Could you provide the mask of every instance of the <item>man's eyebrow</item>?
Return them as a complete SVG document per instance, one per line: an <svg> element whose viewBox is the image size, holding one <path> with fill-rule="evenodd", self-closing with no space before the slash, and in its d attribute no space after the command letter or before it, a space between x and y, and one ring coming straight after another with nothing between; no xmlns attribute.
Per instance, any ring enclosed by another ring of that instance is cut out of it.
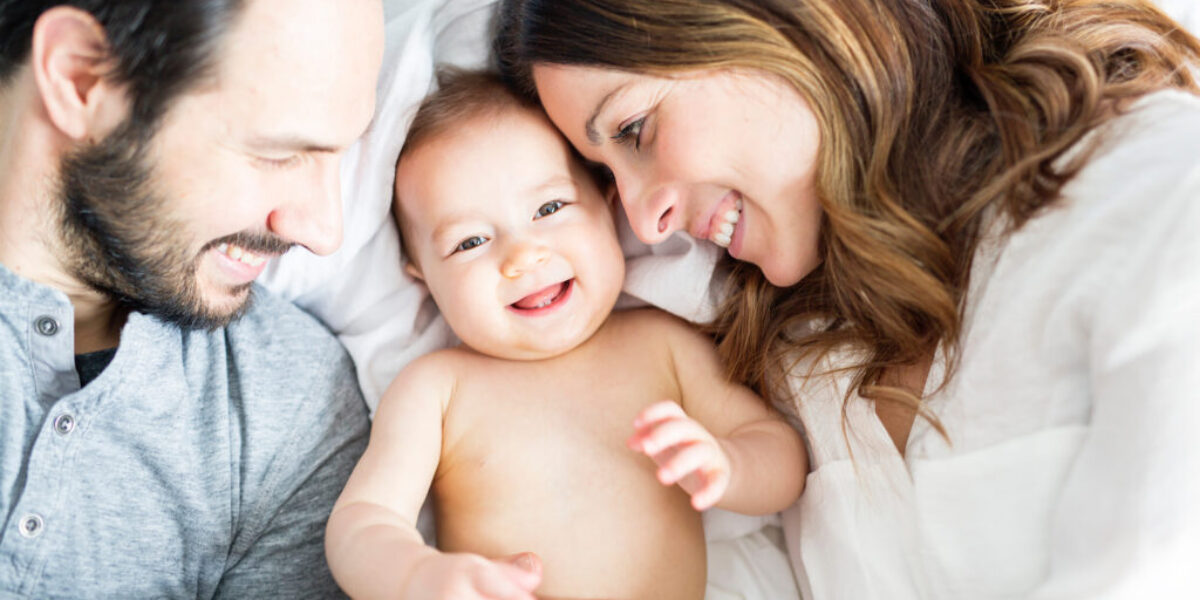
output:
<svg viewBox="0 0 1200 600"><path fill-rule="evenodd" d="M608 104L625 86L621 86L614 89L602 98L585 124L585 130L587 138L592 145L599 146L602 142L602 137L596 128L595 123Z"/></svg>
<svg viewBox="0 0 1200 600"><path fill-rule="evenodd" d="M339 147L313 141L300 136L290 135L284 135L276 136L264 135L250 138L246 143L250 148L258 150L284 150L311 153L335 153L341 151Z"/></svg>

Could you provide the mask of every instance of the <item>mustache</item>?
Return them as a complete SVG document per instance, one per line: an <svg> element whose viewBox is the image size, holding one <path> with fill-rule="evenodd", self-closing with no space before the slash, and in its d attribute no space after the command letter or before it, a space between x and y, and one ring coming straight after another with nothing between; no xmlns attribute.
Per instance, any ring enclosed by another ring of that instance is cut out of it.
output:
<svg viewBox="0 0 1200 600"><path fill-rule="evenodd" d="M235 245L259 255L271 256L283 254L298 244L286 240L276 235L268 233L257 233L243 231L216 239L209 242L203 247L202 252L209 250L223 244Z"/></svg>

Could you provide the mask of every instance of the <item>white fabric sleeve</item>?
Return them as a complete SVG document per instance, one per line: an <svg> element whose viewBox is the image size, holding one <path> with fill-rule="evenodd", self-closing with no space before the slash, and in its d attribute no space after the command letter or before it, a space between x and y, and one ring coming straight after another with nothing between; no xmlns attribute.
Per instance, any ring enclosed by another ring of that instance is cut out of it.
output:
<svg viewBox="0 0 1200 600"><path fill-rule="evenodd" d="M1097 311L1091 318L1091 349L1087 367L1093 399L1091 429L1066 480L1051 529L1051 573L1033 598L1116 598L1193 597L1200 585L1196 560L1200 558L1200 168L1193 168L1175 197L1155 199L1145 210L1162 211L1156 229L1143 232L1144 241L1123 256L1124 262L1107 271L1117 275L1097 288Z"/></svg>

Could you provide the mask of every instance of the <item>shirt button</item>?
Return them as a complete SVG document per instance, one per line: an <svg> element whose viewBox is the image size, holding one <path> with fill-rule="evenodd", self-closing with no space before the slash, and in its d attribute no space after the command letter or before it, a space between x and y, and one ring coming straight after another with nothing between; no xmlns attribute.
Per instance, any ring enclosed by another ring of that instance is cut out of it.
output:
<svg viewBox="0 0 1200 600"><path fill-rule="evenodd" d="M62 414L55 419L53 425L55 431L60 435L65 436L71 433L75 426L76 422L71 414Z"/></svg>
<svg viewBox="0 0 1200 600"><path fill-rule="evenodd" d="M23 537L31 539L39 536L44 528L44 523L42 517L36 514L29 514L21 518L19 525L19 532Z"/></svg>
<svg viewBox="0 0 1200 600"><path fill-rule="evenodd" d="M35 326L37 332L44 336L50 337L55 335L59 330L59 323L53 318L49 316L41 316L36 319Z"/></svg>

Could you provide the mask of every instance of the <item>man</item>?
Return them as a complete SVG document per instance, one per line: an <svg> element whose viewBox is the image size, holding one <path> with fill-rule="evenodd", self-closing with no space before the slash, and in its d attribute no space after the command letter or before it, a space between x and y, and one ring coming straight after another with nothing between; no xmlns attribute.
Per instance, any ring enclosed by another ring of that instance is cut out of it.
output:
<svg viewBox="0 0 1200 600"><path fill-rule="evenodd" d="M338 594L322 556L323 521L366 442L367 418L349 358L317 321L253 284L267 262L296 244L323 255L340 245L339 157L370 121L383 42L380 0L0 0L0 526L0 597L320 597Z"/></svg>

